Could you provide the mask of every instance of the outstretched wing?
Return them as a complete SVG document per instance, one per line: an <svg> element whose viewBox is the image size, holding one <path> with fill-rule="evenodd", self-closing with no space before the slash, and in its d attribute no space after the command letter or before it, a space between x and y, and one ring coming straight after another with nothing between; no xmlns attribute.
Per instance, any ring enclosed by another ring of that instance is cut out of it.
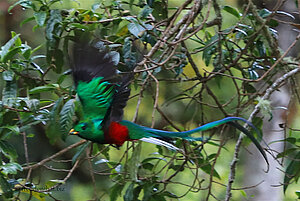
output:
<svg viewBox="0 0 300 201"><path fill-rule="evenodd" d="M116 92L113 96L112 103L107 113L103 122L104 122L104 127L107 128L108 128L111 122L119 122L122 120L123 116L123 110L129 98L130 92L130 90L129 85L132 79L133 75L131 73L123 76L121 80L119 86L118 84L116 88Z"/></svg>
<svg viewBox="0 0 300 201"><path fill-rule="evenodd" d="M108 51L102 46L98 44L99 49L95 45L91 45L87 43L80 42L75 45L73 54L72 71L73 76L77 91L78 96L81 102L84 114L84 118L92 118L103 119L105 116L112 103L114 95L116 91L117 84L113 82L113 81L116 76L116 69L113 64L112 59Z"/></svg>
<svg viewBox="0 0 300 201"><path fill-rule="evenodd" d="M116 77L116 68L113 64L111 54L107 50L103 44L99 42L94 44L90 44L87 42L77 42L74 47L73 54L72 71L75 83L77 86L79 81L84 82L89 82L93 79L98 77L102 77L106 80Z"/></svg>

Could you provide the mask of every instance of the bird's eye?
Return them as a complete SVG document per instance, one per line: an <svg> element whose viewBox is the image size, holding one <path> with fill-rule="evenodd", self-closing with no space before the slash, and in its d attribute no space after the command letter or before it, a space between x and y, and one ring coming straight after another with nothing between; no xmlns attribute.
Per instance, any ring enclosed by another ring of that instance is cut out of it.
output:
<svg viewBox="0 0 300 201"><path fill-rule="evenodd" d="M81 128L83 129L81 130L86 130L87 126L85 123Z"/></svg>

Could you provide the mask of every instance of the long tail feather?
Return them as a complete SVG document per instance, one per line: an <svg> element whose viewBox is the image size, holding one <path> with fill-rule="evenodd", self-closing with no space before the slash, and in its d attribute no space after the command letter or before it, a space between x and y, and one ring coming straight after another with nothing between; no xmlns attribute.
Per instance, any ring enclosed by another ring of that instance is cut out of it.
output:
<svg viewBox="0 0 300 201"><path fill-rule="evenodd" d="M151 133L156 134L162 137L177 137L185 139L198 140L202 140L200 138L196 138L190 137L190 135L198 132L205 131L223 124L239 120L245 122L259 133L259 132L255 126L250 122L243 118L237 117L226 117L226 118L212 122L208 123L194 129L188 131L178 132L174 132L166 131L144 127L145 130Z"/></svg>
<svg viewBox="0 0 300 201"><path fill-rule="evenodd" d="M157 139L159 138L150 137L148 138L142 138L139 140L146 142L158 145L163 146L169 149L182 152L184 151L175 146L163 140Z"/></svg>
<svg viewBox="0 0 300 201"><path fill-rule="evenodd" d="M229 122L229 124L238 129L246 135L254 144L260 152L264 158L267 164L269 165L269 163L265 152L259 143L253 135L246 129L242 126L236 122ZM255 127L254 127L257 133L258 132L259 132Z"/></svg>
<svg viewBox="0 0 300 201"><path fill-rule="evenodd" d="M246 135L254 144L260 152L269 165L266 154L261 146L257 140L249 131L239 124L234 121L242 121L246 123L251 127L260 135L260 133L258 129L250 122L243 118L237 117L226 117L226 118L212 122L206 124L194 129L188 131L178 132L165 131L151 128L147 127L140 126L131 122L126 121L122 121L125 125L132 128L133 133L141 133L137 130L142 131L143 135L143 137L148 138L150 137L154 138L158 138L162 139L167 138L167 139L172 138L181 138L187 140L193 140L200 141L204 140L201 137L197 138L189 136L192 134L210 129L226 123L228 123L238 129ZM157 141L156 143L153 144L157 144Z"/></svg>

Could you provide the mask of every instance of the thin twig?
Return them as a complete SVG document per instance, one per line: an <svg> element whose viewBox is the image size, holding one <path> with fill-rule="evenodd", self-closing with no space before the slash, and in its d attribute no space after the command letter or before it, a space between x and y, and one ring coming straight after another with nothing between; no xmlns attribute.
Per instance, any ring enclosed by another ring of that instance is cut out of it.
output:
<svg viewBox="0 0 300 201"><path fill-rule="evenodd" d="M153 74L149 71L146 72L152 77L152 79L155 81L156 85L156 89L154 103L152 114L152 121L151 128L153 128L155 123L155 112L157 108L158 104L159 88L159 83L155 76L153 76Z"/></svg>
<svg viewBox="0 0 300 201"><path fill-rule="evenodd" d="M39 162L33 165L29 166L23 167L24 170L33 169L37 168L43 165L49 161L57 157L58 156L59 156L70 150L83 144L88 141L86 140L82 140L69 146L58 152L47 158L46 158Z"/></svg>
<svg viewBox="0 0 300 201"><path fill-rule="evenodd" d="M86 149L86 154L89 168L89 172L91 177L94 191L93 190L94 196L94 200L98 199L97 198L97 192L96 183L95 176L93 170L93 166L91 160L91 156L93 144L92 143L90 149Z"/></svg>

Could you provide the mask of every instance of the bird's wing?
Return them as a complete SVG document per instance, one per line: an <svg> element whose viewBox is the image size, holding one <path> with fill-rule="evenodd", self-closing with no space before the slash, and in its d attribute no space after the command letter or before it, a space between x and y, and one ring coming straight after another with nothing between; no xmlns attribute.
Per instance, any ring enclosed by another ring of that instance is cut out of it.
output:
<svg viewBox="0 0 300 201"><path fill-rule="evenodd" d="M74 47L72 67L72 72L78 96L81 102L85 118L93 118L102 119L105 117L108 110L111 106L113 99L114 95L116 92L117 85L114 81L116 74L116 69L113 64L112 59L109 53L105 48L105 47L98 44L98 49L96 45L91 45L88 43L78 42Z"/></svg>
<svg viewBox="0 0 300 201"><path fill-rule="evenodd" d="M77 93L82 105L84 116L85 118L98 119L102 119L106 116L107 112L111 106L113 98L113 96L115 93L115 85L103 80L103 78L99 77L100 78L95 78L91 81L87 83L86 82L82 82L80 81L77 86Z"/></svg>
<svg viewBox="0 0 300 201"><path fill-rule="evenodd" d="M127 74L123 76L120 83L116 88L116 93L114 94L111 106L110 111L107 115L107 120L111 122L113 121L115 122L119 122L122 120L123 116L123 110L129 98L130 92L130 90L129 85L132 79L133 75L131 74Z"/></svg>
<svg viewBox="0 0 300 201"><path fill-rule="evenodd" d="M89 82L98 77L102 77L106 80L113 79L116 75L116 68L113 63L111 55L103 44L99 42L97 43L91 44L87 42L82 41L75 43L73 50L73 60L71 64L72 66L72 72L74 79L75 84L78 85L78 81L85 82Z"/></svg>

